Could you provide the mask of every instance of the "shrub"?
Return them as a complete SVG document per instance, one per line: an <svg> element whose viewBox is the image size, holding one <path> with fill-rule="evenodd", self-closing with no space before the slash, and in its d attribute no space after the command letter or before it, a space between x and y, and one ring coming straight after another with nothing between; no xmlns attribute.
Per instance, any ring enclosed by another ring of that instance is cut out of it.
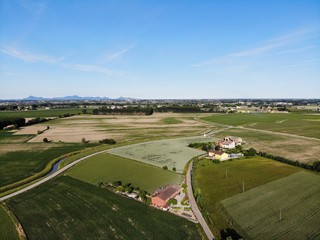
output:
<svg viewBox="0 0 320 240"><path fill-rule="evenodd" d="M99 143L106 144L116 144L116 141L113 139L102 139L104 140L100 140Z"/></svg>
<svg viewBox="0 0 320 240"><path fill-rule="evenodd" d="M50 142L49 141L47 138L43 138L43 142L46 143Z"/></svg>
<svg viewBox="0 0 320 240"><path fill-rule="evenodd" d="M168 167L167 166L163 166L164 171L165 170L168 170Z"/></svg>

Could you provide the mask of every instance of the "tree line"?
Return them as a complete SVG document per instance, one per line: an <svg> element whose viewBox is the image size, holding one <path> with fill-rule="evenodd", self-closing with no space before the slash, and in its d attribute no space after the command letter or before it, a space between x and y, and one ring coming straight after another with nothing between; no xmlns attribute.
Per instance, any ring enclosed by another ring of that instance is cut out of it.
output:
<svg viewBox="0 0 320 240"><path fill-rule="evenodd" d="M9 125L15 125L16 129L17 128L24 126L26 122L24 118L18 117L15 117L11 118L4 118L0 119L0 130L1 130L5 127Z"/></svg>
<svg viewBox="0 0 320 240"><path fill-rule="evenodd" d="M122 108L117 108L113 109L106 107L100 107L102 108L95 109L92 111L93 115L105 115L109 114L114 115L152 115L154 111L154 110L151 106L151 108L134 107Z"/></svg>
<svg viewBox="0 0 320 240"><path fill-rule="evenodd" d="M281 162L285 163L299 167L306 169L315 171L320 172L320 161L315 161L312 165L310 164L305 163L297 161L295 161L278 156L274 156L274 155L263 152L258 152L258 155L264 157L275 160Z"/></svg>

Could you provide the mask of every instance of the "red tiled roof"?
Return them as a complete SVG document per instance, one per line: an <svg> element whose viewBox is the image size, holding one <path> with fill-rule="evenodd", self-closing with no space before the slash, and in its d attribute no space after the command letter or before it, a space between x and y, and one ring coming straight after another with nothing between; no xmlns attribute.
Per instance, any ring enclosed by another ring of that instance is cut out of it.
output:
<svg viewBox="0 0 320 240"><path fill-rule="evenodd" d="M175 186L171 185L173 186L168 186L161 191L156 197L157 197L164 201L168 201L170 198L179 193L180 189L178 186Z"/></svg>

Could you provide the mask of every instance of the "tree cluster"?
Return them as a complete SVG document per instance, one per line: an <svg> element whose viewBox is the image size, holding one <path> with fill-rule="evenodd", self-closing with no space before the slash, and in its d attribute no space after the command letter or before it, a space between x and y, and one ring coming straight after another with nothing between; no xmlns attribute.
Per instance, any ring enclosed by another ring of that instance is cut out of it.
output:
<svg viewBox="0 0 320 240"><path fill-rule="evenodd" d="M14 125L18 128L24 126L25 124L25 119L20 117L14 117L12 118L4 118L0 119L0 130L1 130L5 127L9 125Z"/></svg>
<svg viewBox="0 0 320 240"><path fill-rule="evenodd" d="M100 140L99 143L106 144L110 144L111 145L116 144L116 141L113 139L102 139L104 140Z"/></svg>
<svg viewBox="0 0 320 240"><path fill-rule="evenodd" d="M199 143L191 143L187 146L189 147L203 150L204 151L215 150L216 147L214 142L201 142Z"/></svg>

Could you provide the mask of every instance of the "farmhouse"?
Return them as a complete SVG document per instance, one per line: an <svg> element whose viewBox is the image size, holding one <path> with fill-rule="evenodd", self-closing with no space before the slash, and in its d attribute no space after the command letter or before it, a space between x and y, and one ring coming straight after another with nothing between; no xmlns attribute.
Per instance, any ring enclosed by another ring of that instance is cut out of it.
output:
<svg viewBox="0 0 320 240"><path fill-rule="evenodd" d="M229 154L225 153L226 152L220 151L211 150L208 152L208 156L215 159L222 161L230 159L229 158Z"/></svg>
<svg viewBox="0 0 320 240"><path fill-rule="evenodd" d="M181 189L179 186L175 185L170 185L160 190L156 191L152 197L152 205L158 207L165 209L168 209L167 201L172 198L173 198L179 194L180 194Z"/></svg>
<svg viewBox="0 0 320 240"><path fill-rule="evenodd" d="M239 145L241 145L242 141L242 138L234 136L226 136L224 139L224 141L230 142L234 142L236 146Z"/></svg>
<svg viewBox="0 0 320 240"><path fill-rule="evenodd" d="M223 141L219 141L218 143L220 147L224 148L231 149L235 148L236 144L235 142L231 141L227 141L221 140Z"/></svg>

